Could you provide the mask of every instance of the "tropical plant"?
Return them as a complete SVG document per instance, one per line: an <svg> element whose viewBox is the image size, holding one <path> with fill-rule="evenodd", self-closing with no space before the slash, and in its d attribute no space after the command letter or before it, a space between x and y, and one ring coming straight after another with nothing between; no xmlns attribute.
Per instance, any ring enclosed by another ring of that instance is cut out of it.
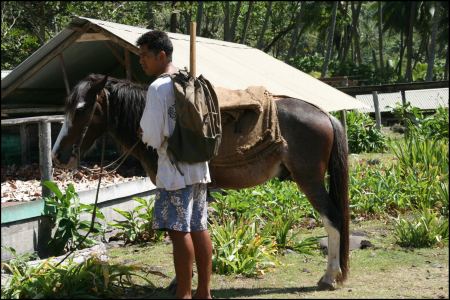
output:
<svg viewBox="0 0 450 300"><path fill-rule="evenodd" d="M29 266L23 261L19 259L12 260L7 263L2 262L2 270L11 275L6 285L2 281L1 294L2 299L47 299L51 298L60 299L64 298L73 299L86 299L103 297L112 298L122 295L125 287L132 287L135 285L131 278L139 278L145 281L151 289L155 287L148 279L136 273L140 268L136 266L128 266L109 264L102 257L90 256L85 262L79 264L75 262L70 258L67 263L59 266L54 265L57 263L46 260L36 266Z"/></svg>
<svg viewBox="0 0 450 300"><path fill-rule="evenodd" d="M430 247L437 244L441 246L448 244L449 234L449 224L448 219L443 216L440 216L429 209L423 209L422 211L413 211L413 217L409 219L398 216L395 220L395 230L396 242L403 247L415 247L413 248Z"/></svg>
<svg viewBox="0 0 450 300"><path fill-rule="evenodd" d="M380 130L376 129L374 120L367 115L356 111L352 111L347 114L347 133L349 149L350 153L373 152L382 152L386 150L386 139Z"/></svg>
<svg viewBox="0 0 450 300"><path fill-rule="evenodd" d="M133 199L140 204L130 211L125 211L115 207L113 210L120 214L124 219L124 220L109 222L108 225L120 230L114 237L124 239L126 244L140 243L148 241L160 241L164 236L164 231L156 231L152 229L152 225L154 206L154 197L150 197L147 199L140 197L133 197Z"/></svg>
<svg viewBox="0 0 450 300"><path fill-rule="evenodd" d="M274 266L279 263L276 257L277 250L276 243L272 238L261 235L258 222L251 222L242 218L236 219L229 219L219 225L216 220L212 220L210 226L211 237L213 248L212 266L214 271L219 274L242 274L248 276L255 276L260 274L264 274L264 270Z"/></svg>
<svg viewBox="0 0 450 300"><path fill-rule="evenodd" d="M44 185L54 193L54 196L43 198L45 203L44 214L50 216L53 226L56 226L56 230L49 242L49 248L52 252L52 255L61 255L65 250L69 251L89 247L97 243L95 240L88 237L79 246L78 244L83 240L84 236L80 231L88 231L91 226L91 222L80 220L81 214L86 213L92 215L94 210L94 204L88 205L81 203L77 193L74 188L73 184L70 183L63 194L56 183L51 181L44 181ZM100 222L94 221L92 232L92 236L104 235L104 229ZM100 210L96 210L96 218L104 221L105 217Z"/></svg>

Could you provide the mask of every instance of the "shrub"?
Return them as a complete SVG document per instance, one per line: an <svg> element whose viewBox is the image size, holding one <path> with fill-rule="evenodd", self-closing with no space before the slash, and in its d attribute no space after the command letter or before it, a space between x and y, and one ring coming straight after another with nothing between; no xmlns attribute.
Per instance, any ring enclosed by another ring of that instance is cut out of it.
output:
<svg viewBox="0 0 450 300"><path fill-rule="evenodd" d="M86 299L100 297L116 298L123 291L123 287L129 287L133 286L132 277L138 277L144 280L152 287L155 286L147 279L134 272L140 269L134 266L111 265L101 260L101 258L93 256L87 259L84 263L80 264L74 263L72 259L69 259L67 264L56 267L54 262L45 261L36 266L28 266L23 261L17 260L6 263L2 263L2 269L8 272L12 275L7 285L2 284L1 293L2 299L21 299L26 298L33 299L60 298L79 299Z"/></svg>
<svg viewBox="0 0 450 300"><path fill-rule="evenodd" d="M354 111L347 113L347 133L349 150L351 153L372 152L383 152L386 148L386 140L384 136L380 130L376 129L375 122L371 119L369 115L361 113Z"/></svg>
<svg viewBox="0 0 450 300"><path fill-rule="evenodd" d="M254 222L244 221L244 217L236 220L230 218L220 225L213 219L211 226L211 238L213 246L213 255L212 262L213 270L219 274L242 274L248 276L255 276L259 274L263 274L265 269L272 267L279 263L275 256L277 251L275 242L272 238L261 235L258 222Z"/></svg>
<svg viewBox="0 0 450 300"><path fill-rule="evenodd" d="M415 212L413 218L410 220L399 217L395 219L395 230L397 242L401 247L412 247L416 248L433 246L437 244L442 245L448 243L449 229L448 218L444 218L443 216L439 216L430 209L423 209L425 210Z"/></svg>
<svg viewBox="0 0 450 300"><path fill-rule="evenodd" d="M152 229L153 214L154 208L154 197L147 199L139 197L134 197L132 198L140 204L130 211L126 211L116 208L112 209L124 217L126 219L121 221L113 220L116 222L110 222L107 224L120 230L115 237L124 239L126 244L140 243L148 241L161 241L163 238L165 233L162 231L156 231Z"/></svg>

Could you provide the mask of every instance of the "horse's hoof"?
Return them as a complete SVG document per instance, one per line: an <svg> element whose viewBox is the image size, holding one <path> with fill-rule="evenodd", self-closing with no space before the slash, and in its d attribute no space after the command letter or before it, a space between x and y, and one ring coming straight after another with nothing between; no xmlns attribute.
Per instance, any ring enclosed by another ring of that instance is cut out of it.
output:
<svg viewBox="0 0 450 300"><path fill-rule="evenodd" d="M317 284L318 286L318 290L323 291L332 291L336 289L334 285L324 281L324 277L322 277Z"/></svg>
<svg viewBox="0 0 450 300"><path fill-rule="evenodd" d="M168 292L169 292L173 295L174 295L176 294L177 286L176 276L170 283L168 287L166 288Z"/></svg>

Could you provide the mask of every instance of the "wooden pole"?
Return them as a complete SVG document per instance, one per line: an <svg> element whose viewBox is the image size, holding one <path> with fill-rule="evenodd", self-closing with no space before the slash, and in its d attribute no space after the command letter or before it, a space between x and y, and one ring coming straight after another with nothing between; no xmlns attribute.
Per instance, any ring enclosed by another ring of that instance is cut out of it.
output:
<svg viewBox="0 0 450 300"><path fill-rule="evenodd" d="M343 127L344 131L347 137L347 129L346 114L346 110L344 109L345 110L341 110L339 116L340 116L340 120Z"/></svg>
<svg viewBox="0 0 450 300"><path fill-rule="evenodd" d="M126 79L131 81L131 68L130 57L130 53L126 48L124 49L125 53L125 63Z"/></svg>
<svg viewBox="0 0 450 300"><path fill-rule="evenodd" d="M28 163L29 161L29 146L28 133L28 129L26 124L21 124L20 126L20 130L21 150L21 161L24 165Z"/></svg>
<svg viewBox="0 0 450 300"><path fill-rule="evenodd" d="M52 175L52 171L51 148L51 123L47 121L40 121L39 124L39 156L41 179L41 184L46 180L53 180ZM51 196L51 192L49 189L42 185L42 197Z"/></svg>
<svg viewBox="0 0 450 300"><path fill-rule="evenodd" d="M68 95L70 95L70 87L67 74L65 65L62 52L58 55L59 58L62 71L63 75L64 83L65 83L66 93Z"/></svg>
<svg viewBox="0 0 450 300"><path fill-rule="evenodd" d="M191 22L190 25L190 73L192 77L196 77L196 30L196 22Z"/></svg>
<svg viewBox="0 0 450 300"><path fill-rule="evenodd" d="M375 112L376 123L376 127L379 131L381 128L381 116L379 107L379 103L377 91L373 91L372 93L373 97Z"/></svg>

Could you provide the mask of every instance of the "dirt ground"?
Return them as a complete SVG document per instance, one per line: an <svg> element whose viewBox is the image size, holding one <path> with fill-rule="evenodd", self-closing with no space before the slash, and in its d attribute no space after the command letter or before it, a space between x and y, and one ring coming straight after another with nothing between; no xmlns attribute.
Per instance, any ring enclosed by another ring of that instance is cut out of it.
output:
<svg viewBox="0 0 450 300"><path fill-rule="evenodd" d="M349 277L345 284L334 291L318 291L316 284L326 268L326 255L318 249L314 255L290 253L280 257L282 264L258 278L248 278L240 276L228 276L213 274L212 279L212 294L214 298L247 299L326 298L449 298L449 282L448 245L440 248L405 249L395 245L392 233L392 225L387 221L363 221L351 224L351 231L366 234L373 247L351 251ZM154 273L160 272L168 277L164 278L150 274L146 277L155 284L156 289L142 288L135 288L127 294L127 298L164 298L169 299L174 297L166 289L174 275L172 260L172 246L167 243L160 243L155 245L137 246L110 249L109 253L112 262L143 266ZM318 226L315 230L302 232L299 238L323 235L325 230ZM194 276L193 287L195 289L198 276Z"/></svg>

